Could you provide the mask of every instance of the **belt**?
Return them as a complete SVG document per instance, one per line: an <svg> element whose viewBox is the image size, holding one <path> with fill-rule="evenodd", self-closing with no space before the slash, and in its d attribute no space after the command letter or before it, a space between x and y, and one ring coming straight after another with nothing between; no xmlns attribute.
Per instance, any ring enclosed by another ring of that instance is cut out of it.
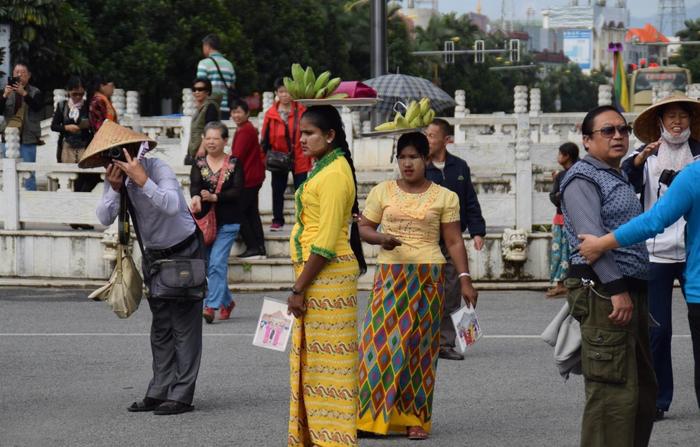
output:
<svg viewBox="0 0 700 447"><path fill-rule="evenodd" d="M197 237L197 231L196 231L182 241L168 248L162 249L147 249L146 252L147 257L152 260L164 259L169 257L181 251L189 246Z"/></svg>

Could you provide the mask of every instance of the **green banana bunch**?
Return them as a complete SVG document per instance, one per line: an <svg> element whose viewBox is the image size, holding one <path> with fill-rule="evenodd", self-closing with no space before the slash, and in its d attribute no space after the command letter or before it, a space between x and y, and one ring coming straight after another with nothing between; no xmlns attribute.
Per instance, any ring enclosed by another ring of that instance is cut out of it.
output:
<svg viewBox="0 0 700 447"><path fill-rule="evenodd" d="M283 80L285 86L293 99L339 99L346 98L348 94L333 94L342 80L338 77L331 79L331 75L330 71L325 71L318 76L316 76L311 66L307 66L305 70L299 63L294 63L291 68L292 77L285 77Z"/></svg>
<svg viewBox="0 0 700 447"><path fill-rule="evenodd" d="M374 129L377 131L385 131L416 128L427 126L432 122L436 114L434 110L430 108L430 99L425 97L418 101L411 101L408 106L404 115L397 112L393 120L381 124Z"/></svg>

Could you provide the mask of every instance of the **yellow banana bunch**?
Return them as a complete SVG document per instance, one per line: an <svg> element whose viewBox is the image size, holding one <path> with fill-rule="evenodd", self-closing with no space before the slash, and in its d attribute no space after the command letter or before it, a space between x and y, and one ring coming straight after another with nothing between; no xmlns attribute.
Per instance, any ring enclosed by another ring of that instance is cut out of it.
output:
<svg viewBox="0 0 700 447"><path fill-rule="evenodd" d="M374 128L377 131L387 131L401 129L419 128L429 125L435 117L435 111L430 108L430 99L425 97L418 101L411 101L406 110L405 114L396 113L394 120L383 123Z"/></svg>
<svg viewBox="0 0 700 447"><path fill-rule="evenodd" d="M346 98L347 94L343 93L339 94L333 94L342 80L338 77L331 79L331 75L330 71L325 71L317 77L310 66L305 69L298 63L294 63L291 68L292 77L285 77L283 80L285 86L293 99L339 99Z"/></svg>

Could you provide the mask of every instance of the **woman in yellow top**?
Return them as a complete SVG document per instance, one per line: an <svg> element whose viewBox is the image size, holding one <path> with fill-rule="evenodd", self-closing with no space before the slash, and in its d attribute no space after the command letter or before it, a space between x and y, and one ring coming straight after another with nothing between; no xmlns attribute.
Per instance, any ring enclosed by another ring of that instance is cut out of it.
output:
<svg viewBox="0 0 700 447"><path fill-rule="evenodd" d="M362 328L359 352L359 430L384 435L390 432L405 431L409 439L426 439L431 429L432 402L440 340L439 333L443 307L444 289L443 265L446 261L440 250L439 241L443 239L459 275L464 301L476 305L477 293L471 283L466 252L461 232L458 198L455 193L425 179L425 168L429 150L428 139L422 133L409 133L400 137L397 144L397 158L402 178L382 182L372 189L367 198L360 225L360 234L364 241L381 247L378 257L373 289L369 298L368 309ZM382 232L376 231L380 224Z"/></svg>
<svg viewBox="0 0 700 447"><path fill-rule="evenodd" d="M295 192L296 222L291 234L290 251L297 278L288 300L288 309L296 318L293 329L293 346L290 353L291 392L288 446L357 446L357 277L366 270L357 223L351 223L358 210L354 168L339 113L333 106L317 106L308 108L300 122L302 151L317 161L306 181ZM349 226L352 234L348 237Z"/></svg>

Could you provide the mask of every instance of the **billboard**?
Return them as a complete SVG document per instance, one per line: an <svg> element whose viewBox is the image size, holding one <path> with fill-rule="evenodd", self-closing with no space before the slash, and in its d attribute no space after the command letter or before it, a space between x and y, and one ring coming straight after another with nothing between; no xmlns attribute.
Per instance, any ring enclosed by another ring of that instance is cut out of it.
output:
<svg viewBox="0 0 700 447"><path fill-rule="evenodd" d="M563 52L571 61L579 65L582 70L587 70L592 68L592 45L593 41L592 30L568 30L563 32Z"/></svg>

